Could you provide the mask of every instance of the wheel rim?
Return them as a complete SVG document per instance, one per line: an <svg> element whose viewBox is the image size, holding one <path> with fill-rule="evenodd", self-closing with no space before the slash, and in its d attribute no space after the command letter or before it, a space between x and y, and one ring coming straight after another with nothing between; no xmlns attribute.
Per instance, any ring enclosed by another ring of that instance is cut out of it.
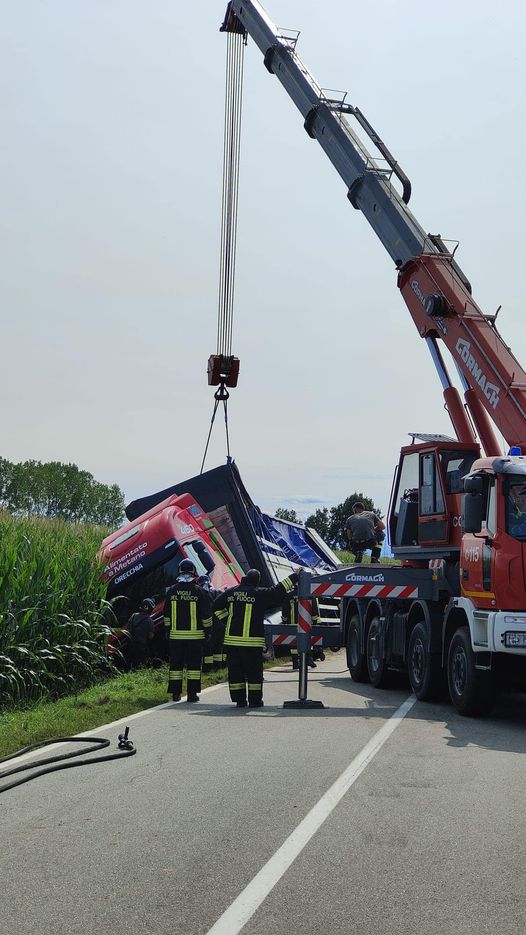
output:
<svg viewBox="0 0 526 935"><path fill-rule="evenodd" d="M451 669L452 685L455 693L458 697L462 696L465 690L466 683L467 661L465 650L461 645L457 645L454 650L452 658L452 665Z"/></svg>
<svg viewBox="0 0 526 935"><path fill-rule="evenodd" d="M379 638L378 625L374 622L370 625L368 640L368 664L371 673L375 674L378 672L380 665L380 655Z"/></svg>
<svg viewBox="0 0 526 935"><path fill-rule="evenodd" d="M411 671L412 681L414 685L421 685L424 677L425 667L425 651L423 643L421 639L417 638L414 643L411 656Z"/></svg>

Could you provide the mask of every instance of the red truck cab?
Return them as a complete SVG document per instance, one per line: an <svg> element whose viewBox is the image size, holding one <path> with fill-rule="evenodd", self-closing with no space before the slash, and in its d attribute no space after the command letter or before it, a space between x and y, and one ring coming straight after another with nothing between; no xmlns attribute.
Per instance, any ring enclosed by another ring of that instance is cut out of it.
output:
<svg viewBox="0 0 526 935"><path fill-rule="evenodd" d="M98 556L104 579L108 582L107 597L111 604L116 625L110 641L110 654L115 656L124 651L127 638L126 624L131 614L135 612L144 598L154 598L155 608L152 614L157 629L154 651L160 649L162 642L162 611L166 593L177 577L179 564L184 557L194 562L199 576L207 576L211 589L220 590L236 585L244 574L241 566L210 519L190 494L170 496L136 519L117 530L103 540Z"/></svg>

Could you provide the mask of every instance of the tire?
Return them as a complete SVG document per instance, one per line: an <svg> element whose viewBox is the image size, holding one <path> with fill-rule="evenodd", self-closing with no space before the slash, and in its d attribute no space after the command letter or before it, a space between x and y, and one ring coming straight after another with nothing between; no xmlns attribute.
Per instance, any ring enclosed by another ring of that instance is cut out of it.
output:
<svg viewBox="0 0 526 935"><path fill-rule="evenodd" d="M430 634L428 624L422 621L415 625L410 635L408 650L408 675L413 692L419 700L427 701L436 700L443 696L445 687L445 681L440 662L440 657L430 653Z"/></svg>
<svg viewBox="0 0 526 935"><path fill-rule="evenodd" d="M376 616L371 619L367 633L367 640L366 644L367 648L367 665L370 682L374 687L379 688L387 687L390 673L388 671L384 653L384 635L382 622L380 616Z"/></svg>
<svg viewBox="0 0 526 935"><path fill-rule="evenodd" d="M353 614L350 620L348 628L346 645L347 663L351 677L356 682L369 682L369 677L366 655L361 649L362 635L362 625L358 614Z"/></svg>
<svg viewBox="0 0 526 935"><path fill-rule="evenodd" d="M496 696L496 684L493 672L481 672L475 668L475 655L472 649L469 630L467 626L462 626L455 632L449 648L447 669L449 694L452 702L461 715L468 716L487 716L493 707Z"/></svg>

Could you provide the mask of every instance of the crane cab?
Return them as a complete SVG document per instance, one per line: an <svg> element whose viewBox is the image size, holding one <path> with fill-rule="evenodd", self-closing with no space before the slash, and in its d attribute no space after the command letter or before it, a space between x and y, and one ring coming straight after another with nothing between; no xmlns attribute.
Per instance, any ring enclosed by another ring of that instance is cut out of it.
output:
<svg viewBox="0 0 526 935"><path fill-rule="evenodd" d="M412 434L413 443L402 448L393 483L388 520L391 547L395 557L409 564L428 563L430 559L441 558L448 560L458 560L462 536L461 499L464 490L463 479L470 471L474 462L480 457L479 445L462 443L443 435L422 435Z"/></svg>

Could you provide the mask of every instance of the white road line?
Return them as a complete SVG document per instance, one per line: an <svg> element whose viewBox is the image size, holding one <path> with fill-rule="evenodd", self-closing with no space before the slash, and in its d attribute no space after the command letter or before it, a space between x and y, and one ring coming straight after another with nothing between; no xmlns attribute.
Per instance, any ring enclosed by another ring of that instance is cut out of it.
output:
<svg viewBox="0 0 526 935"><path fill-rule="evenodd" d="M397 709L391 717L366 745L306 816L278 850L262 868L231 905L208 931L206 935L237 935L246 924L306 845L332 812L336 806L417 701L413 694Z"/></svg>

